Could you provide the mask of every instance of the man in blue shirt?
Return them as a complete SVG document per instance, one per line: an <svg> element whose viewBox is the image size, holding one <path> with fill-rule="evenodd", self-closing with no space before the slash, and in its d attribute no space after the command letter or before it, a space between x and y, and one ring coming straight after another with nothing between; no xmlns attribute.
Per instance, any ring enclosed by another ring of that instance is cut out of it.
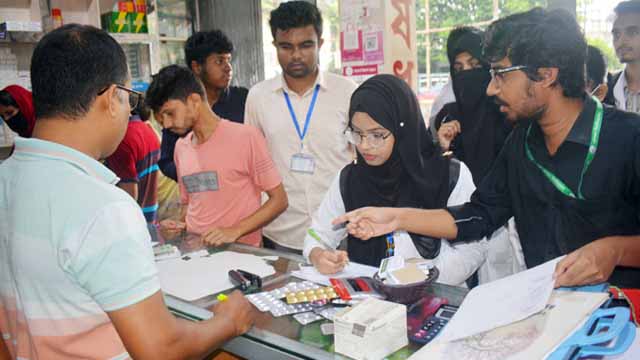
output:
<svg viewBox="0 0 640 360"><path fill-rule="evenodd" d="M185 57L187 65L204 84L208 101L215 113L222 118L243 124L245 107L248 90L243 87L230 86L233 73L231 62L232 61L233 45L226 35L219 30L204 32L198 32L191 36L185 44ZM179 137L185 135L188 131L183 134L178 134L165 129L162 136L161 151L161 157L158 165L165 176L177 181L177 175L174 160L174 153L175 145Z"/></svg>

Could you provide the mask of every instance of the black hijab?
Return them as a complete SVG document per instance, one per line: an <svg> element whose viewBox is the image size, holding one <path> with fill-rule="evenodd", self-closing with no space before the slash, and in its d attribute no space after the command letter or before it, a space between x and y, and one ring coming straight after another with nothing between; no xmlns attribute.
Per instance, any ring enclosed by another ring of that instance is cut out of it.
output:
<svg viewBox="0 0 640 360"><path fill-rule="evenodd" d="M443 110L449 118L460 122L462 131L454 142L454 152L457 158L464 162L469 168L473 176L474 181L477 185L488 171L502 146L511 128L495 103L493 97L486 96L486 91L491 79L489 71L489 65L484 58L482 52L482 44L483 34L481 30L469 27L465 27L454 30L447 41L447 54L449 59L453 90L456 99L455 103L447 104ZM455 57L463 52L467 52L472 56L480 61L481 68L457 72L454 69ZM438 126L443 121L443 115L437 118Z"/></svg>
<svg viewBox="0 0 640 360"><path fill-rule="evenodd" d="M415 95L406 83L394 76L385 74L372 77L360 85L352 95L349 110L349 127L356 112L365 112L378 123L394 135L395 142L391 157L381 166L369 166L361 155L357 152L357 163L348 165L343 169L344 185L342 196L347 211L366 206L428 208L442 208L446 205L449 194L449 161L443 158L429 136ZM348 236L348 251L350 259L357 262L379 267L380 260L386 257L386 238L382 236L365 241ZM430 249L434 258L439 252L440 240L425 238L410 234L415 242L420 241L422 246Z"/></svg>

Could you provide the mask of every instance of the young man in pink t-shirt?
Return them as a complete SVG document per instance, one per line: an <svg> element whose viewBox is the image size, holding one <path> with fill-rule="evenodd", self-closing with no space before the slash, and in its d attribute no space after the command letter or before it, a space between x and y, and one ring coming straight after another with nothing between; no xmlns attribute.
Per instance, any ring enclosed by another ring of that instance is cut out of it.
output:
<svg viewBox="0 0 640 360"><path fill-rule="evenodd" d="M261 228L268 224L287 208L288 202L281 178L271 158L262 134L255 127L234 123L220 118L211 110L202 85L191 71L178 65L172 65L162 69L154 78L147 92L147 102L163 127L183 137L176 144L174 159L176 165L183 212L181 221L161 221L161 228L169 232L186 228L189 232L201 234L205 243L215 246L236 242L257 246L261 245ZM265 191L269 199L261 206L261 193Z"/></svg>

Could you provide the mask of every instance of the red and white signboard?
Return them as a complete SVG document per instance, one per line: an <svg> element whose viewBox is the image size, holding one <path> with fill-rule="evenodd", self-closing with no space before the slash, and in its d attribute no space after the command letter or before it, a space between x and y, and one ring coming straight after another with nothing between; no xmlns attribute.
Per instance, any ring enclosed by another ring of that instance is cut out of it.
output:
<svg viewBox="0 0 640 360"><path fill-rule="evenodd" d="M415 0L340 0L341 35L341 54L343 74L352 78L357 82L361 82L374 75L381 73L393 74L406 81L415 92L417 88L417 56L415 15Z"/></svg>

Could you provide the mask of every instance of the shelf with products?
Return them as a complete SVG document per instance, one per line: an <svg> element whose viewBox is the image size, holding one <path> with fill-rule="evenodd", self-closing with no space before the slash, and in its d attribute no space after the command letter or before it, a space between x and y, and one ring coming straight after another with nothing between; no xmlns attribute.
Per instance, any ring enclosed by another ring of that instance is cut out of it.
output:
<svg viewBox="0 0 640 360"><path fill-rule="evenodd" d="M100 27L100 0L50 0L43 3L44 7L40 11L43 18L44 28L45 31L49 31L56 26L56 20L52 13L53 9L59 10L60 21L64 24L74 23L90 25L97 27ZM47 2L50 7L47 8Z"/></svg>
<svg viewBox="0 0 640 360"><path fill-rule="evenodd" d="M184 44L185 41L175 41L163 41L163 46L160 47L160 64L162 67L173 64L185 65Z"/></svg>
<svg viewBox="0 0 640 360"><path fill-rule="evenodd" d="M159 39L164 45L164 43L177 42L182 42L182 43L186 42L188 38L186 37L174 37L160 36Z"/></svg>
<svg viewBox="0 0 640 360"><path fill-rule="evenodd" d="M158 35L171 38L187 38L191 35L192 23L192 17L189 12L189 8L187 0L157 0Z"/></svg>
<svg viewBox="0 0 640 360"><path fill-rule="evenodd" d="M123 44L151 44L153 40L152 36L148 34L123 33L122 33L109 33L118 43Z"/></svg>
<svg viewBox="0 0 640 360"><path fill-rule="evenodd" d="M30 89L30 84L29 71L31 54L36 44L42 36L42 19L40 15L39 1L23 0L0 0L0 89L12 84L17 84Z"/></svg>
<svg viewBox="0 0 640 360"><path fill-rule="evenodd" d="M0 23L6 21L41 21L39 0L0 0Z"/></svg>
<svg viewBox="0 0 640 360"><path fill-rule="evenodd" d="M128 19L131 32L109 32L122 45L127 57L132 74L132 80L137 83L150 81L151 74L156 73L162 66L174 63L184 63L183 45L192 32L193 23L188 2L195 0L124 0L135 4L134 8L145 12L146 26L141 27L140 17ZM55 25L61 22L65 24L74 23L86 24L109 30L104 15L119 10L118 0L0 0L0 23L7 21L39 22L43 31L35 32L11 32L6 34L5 39L0 35L0 51L10 64L14 64L13 57L17 58L18 67L3 68L4 72L12 71L11 76L0 76L0 89L19 77L28 76L32 52L38 40ZM52 9L60 9L54 13L60 17L52 16ZM141 30L145 33L134 33Z"/></svg>

